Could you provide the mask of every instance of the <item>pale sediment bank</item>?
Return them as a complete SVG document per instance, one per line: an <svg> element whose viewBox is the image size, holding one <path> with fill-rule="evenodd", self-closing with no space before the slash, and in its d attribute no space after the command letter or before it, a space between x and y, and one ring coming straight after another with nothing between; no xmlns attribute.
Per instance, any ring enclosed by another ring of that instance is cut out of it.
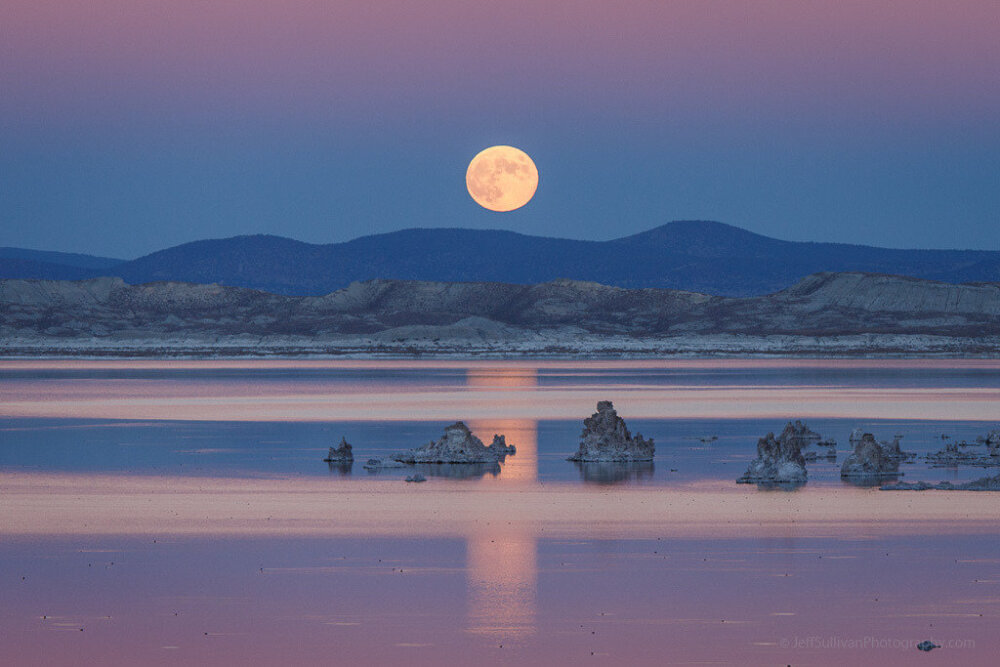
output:
<svg viewBox="0 0 1000 667"><path fill-rule="evenodd" d="M701 334L658 336L599 335L559 329L550 331L525 331L498 341L456 336L384 339L361 335L305 336L152 336L122 337L10 335L0 345L0 358L187 359L254 359L299 358L375 360L416 359L480 359L571 360L745 358L749 359L830 357L867 359L974 358L992 359L1000 357L1000 336L976 336L964 337L928 334L768 335L727 334Z"/></svg>

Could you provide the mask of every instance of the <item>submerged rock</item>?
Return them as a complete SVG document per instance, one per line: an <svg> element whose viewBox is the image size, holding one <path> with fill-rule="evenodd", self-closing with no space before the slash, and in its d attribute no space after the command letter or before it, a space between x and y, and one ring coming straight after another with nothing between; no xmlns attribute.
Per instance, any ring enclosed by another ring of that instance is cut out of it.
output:
<svg viewBox="0 0 1000 667"><path fill-rule="evenodd" d="M903 436L898 434L893 437L892 442L886 442L884 441L880 443L884 454L891 459L898 460L903 460L911 458L916 455L903 451L901 448L900 441Z"/></svg>
<svg viewBox="0 0 1000 667"><path fill-rule="evenodd" d="M837 454L836 450L837 442L832 439L825 439L818 433L809 428L801 419L793 422L788 422L778 439L790 442L794 439L800 443L800 449L806 462L815 461L821 459L836 460ZM807 451L809 447L814 444L818 447L822 447L826 451Z"/></svg>
<svg viewBox="0 0 1000 667"><path fill-rule="evenodd" d="M973 451L964 451L960 449L975 446L963 441L958 443L952 442L948 443L944 449L926 456L926 461L936 467L948 467L962 465L989 467L1000 466L1000 457ZM986 442L981 439L982 445Z"/></svg>
<svg viewBox="0 0 1000 667"><path fill-rule="evenodd" d="M418 473L411 476L407 476L404 480L408 483L419 483L424 482L428 479L423 475Z"/></svg>
<svg viewBox="0 0 1000 667"><path fill-rule="evenodd" d="M866 432L858 439L853 432L850 440L854 443L853 451L844 462L841 471L841 477L858 484L871 485L878 484L886 478L898 476L900 457L894 455L877 442L872 434Z"/></svg>
<svg viewBox="0 0 1000 667"><path fill-rule="evenodd" d="M977 438L977 442L984 444L989 448L989 456L1000 457L1000 430L995 430L990 432L987 436L981 436Z"/></svg>
<svg viewBox="0 0 1000 667"><path fill-rule="evenodd" d="M965 491L1000 491L1000 474L990 477L985 477L965 483L954 483L946 481L935 484L921 481L914 483L900 483L888 484L881 486L881 490L910 490L914 491L933 490L941 490L950 491L954 490Z"/></svg>
<svg viewBox="0 0 1000 667"><path fill-rule="evenodd" d="M378 457L368 459L366 463L362 466L367 470L375 472L384 469L398 469L408 467L404 463L390 459Z"/></svg>
<svg viewBox="0 0 1000 667"><path fill-rule="evenodd" d="M837 453L835 449L829 449L825 451L808 451L803 453L804 460L807 462L815 462L821 460L831 461L835 462L837 457Z"/></svg>
<svg viewBox="0 0 1000 667"><path fill-rule="evenodd" d="M805 445L816 443L819 444L822 440L822 436L818 433L810 429L805 423L800 420L796 420L793 422L788 422L783 430L782 435L786 437L796 437L801 439Z"/></svg>
<svg viewBox="0 0 1000 667"><path fill-rule="evenodd" d="M979 455L973 452L962 451L960 448L965 443L948 442L944 449L940 450L925 457L928 462L944 465L952 465L979 459Z"/></svg>
<svg viewBox="0 0 1000 667"><path fill-rule="evenodd" d="M340 445L336 448L330 446L328 456L323 461L330 463L353 463L354 458L351 445L347 443L346 438L342 437Z"/></svg>
<svg viewBox="0 0 1000 667"><path fill-rule="evenodd" d="M597 405L597 412L585 420L578 451L567 460L582 462L618 462L653 461L655 448L653 440L643 438L638 432L633 438L624 421L617 414L611 401L600 401Z"/></svg>
<svg viewBox="0 0 1000 667"><path fill-rule="evenodd" d="M814 460L819 457L835 457L836 440L830 439L825 439L818 433L809 428L807 424L800 420L787 422L778 439L790 444L794 441L798 443L807 460ZM821 453L805 453L807 449L813 445L834 450Z"/></svg>
<svg viewBox="0 0 1000 667"><path fill-rule="evenodd" d="M739 483L774 484L801 484L807 482L807 473L802 449L807 443L800 426L805 426L798 422L799 426L789 422L777 439L772 432L757 441L757 459L751 462L745 474L736 481Z"/></svg>
<svg viewBox="0 0 1000 667"><path fill-rule="evenodd" d="M941 647L929 640L925 640L917 644L917 649L924 652L928 652Z"/></svg>
<svg viewBox="0 0 1000 667"><path fill-rule="evenodd" d="M421 463L445 464L450 463L493 463L504 460L507 455L514 453L514 447L506 444L504 436L496 434L490 446L485 446L481 440L472 434L465 424L460 421L446 427L442 438L415 449L393 454L391 459L408 464Z"/></svg>
<svg viewBox="0 0 1000 667"><path fill-rule="evenodd" d="M919 491L935 489L940 487L937 485L922 481L919 481L914 483L900 482L895 482L883 484L878 488L881 490L906 490ZM941 486L940 488L944 490L945 486ZM941 483L942 485L947 483Z"/></svg>

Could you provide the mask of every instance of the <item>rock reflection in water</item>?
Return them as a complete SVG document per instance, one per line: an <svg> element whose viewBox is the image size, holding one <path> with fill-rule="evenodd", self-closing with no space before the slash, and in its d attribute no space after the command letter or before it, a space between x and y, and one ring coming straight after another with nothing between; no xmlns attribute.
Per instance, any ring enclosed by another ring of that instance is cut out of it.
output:
<svg viewBox="0 0 1000 667"><path fill-rule="evenodd" d="M581 478L584 482L607 485L633 481L639 481L652 478L655 470L653 461L645 462L573 462L580 474Z"/></svg>
<svg viewBox="0 0 1000 667"><path fill-rule="evenodd" d="M884 484L897 482L904 473L898 472L898 463L894 465L894 470L880 474L865 474L849 477L842 477L841 481L845 484L852 486L865 488L874 487L878 487Z"/></svg>
<svg viewBox="0 0 1000 667"><path fill-rule="evenodd" d="M353 462L328 462L328 468L331 475L338 476L349 476L352 474Z"/></svg>
<svg viewBox="0 0 1000 667"><path fill-rule="evenodd" d="M427 477L435 477L461 480L472 479L480 479L487 476L496 477L501 473L501 465L496 462L483 463L413 464L399 464L393 463L385 466L366 466L365 471L371 475L394 475L401 478L419 473Z"/></svg>
<svg viewBox="0 0 1000 667"><path fill-rule="evenodd" d="M757 489L761 491L795 491L805 486L807 482L803 481L799 481L797 482L760 482L756 483Z"/></svg>
<svg viewBox="0 0 1000 667"><path fill-rule="evenodd" d="M487 463L428 464L415 464L410 468L428 477L440 477L454 479L478 479L488 475L494 477L500 474L501 470L500 464L495 462Z"/></svg>

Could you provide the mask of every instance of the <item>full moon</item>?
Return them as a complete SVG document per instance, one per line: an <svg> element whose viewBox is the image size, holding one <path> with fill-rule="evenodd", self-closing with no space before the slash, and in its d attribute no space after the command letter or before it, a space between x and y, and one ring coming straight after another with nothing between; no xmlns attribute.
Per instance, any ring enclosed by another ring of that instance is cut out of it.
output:
<svg viewBox="0 0 1000 667"><path fill-rule="evenodd" d="M511 146L497 145L485 149L476 155L469 165L466 175L466 183L469 194L477 203L489 210L503 212L514 210L523 206L533 197L538 185L538 174L535 164L525 152Z"/></svg>

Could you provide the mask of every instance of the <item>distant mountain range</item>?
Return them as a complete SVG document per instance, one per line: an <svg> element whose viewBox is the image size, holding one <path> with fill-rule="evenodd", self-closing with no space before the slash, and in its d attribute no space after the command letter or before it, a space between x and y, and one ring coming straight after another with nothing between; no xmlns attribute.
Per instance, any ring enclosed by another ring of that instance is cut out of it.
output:
<svg viewBox="0 0 1000 667"><path fill-rule="evenodd" d="M107 274L112 268L123 264L124 260L80 254L32 250L7 247L0 247L0 278L48 279L53 280L72 280L83 279Z"/></svg>
<svg viewBox="0 0 1000 667"><path fill-rule="evenodd" d="M672 222L639 234L602 242L530 236L506 231L457 229L413 229L369 236L342 243L318 245L275 236L257 235L187 243L128 261L82 255L0 248L0 278L75 280L101 276L119 277L131 284L173 281L246 287L284 295L322 295L356 282L375 279L533 284L560 279L584 280L625 288L667 288L727 296L754 296L778 291L813 273L854 271L900 275L952 283L1000 282L1000 251L951 250L906 250L833 243L792 242L774 239L715 221Z"/></svg>

